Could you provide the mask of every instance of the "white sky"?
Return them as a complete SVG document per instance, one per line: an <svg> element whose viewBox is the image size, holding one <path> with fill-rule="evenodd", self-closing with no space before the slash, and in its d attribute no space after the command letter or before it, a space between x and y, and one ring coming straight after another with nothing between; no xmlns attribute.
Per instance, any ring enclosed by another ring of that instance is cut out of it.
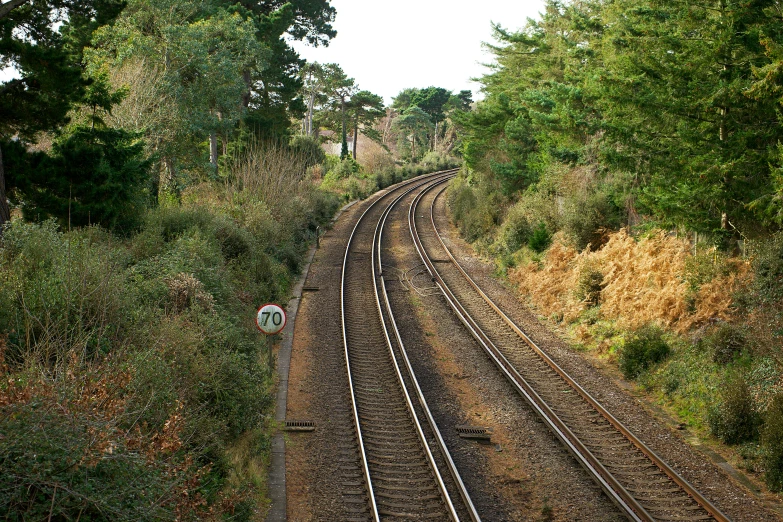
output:
<svg viewBox="0 0 783 522"><path fill-rule="evenodd" d="M479 85L469 79L482 76L487 70L480 64L492 61L492 56L483 49L482 42L492 42L491 22L495 22L508 29L521 29L529 18L537 18L544 7L543 0L482 0L478 2L463 0L397 0L381 8L375 1L361 0L331 0L338 13L334 25L339 35L326 47L313 48L300 42L291 42L299 53L309 61L338 63L349 77L353 77L361 88L383 96L387 104L402 90L409 87L424 88L430 86L444 87L455 92L464 89L472 90L476 99ZM7 81L17 73L12 69L0 70L0 82Z"/></svg>
<svg viewBox="0 0 783 522"><path fill-rule="evenodd" d="M509 29L521 29L529 18L537 19L544 8L544 0L482 0L478 2L462 0L396 0L381 7L377 2L365 0L331 0L338 13L334 26L338 34L326 48L315 48L296 42L291 43L303 57L310 61L338 63L349 77L353 77L361 88L383 96L387 104L402 90L409 87L424 88L430 86L444 87L455 92L465 89L473 90L475 99L480 85L470 81L470 77L481 77L487 70L479 64L491 61L492 56L483 49L482 42L492 42L491 21Z"/></svg>

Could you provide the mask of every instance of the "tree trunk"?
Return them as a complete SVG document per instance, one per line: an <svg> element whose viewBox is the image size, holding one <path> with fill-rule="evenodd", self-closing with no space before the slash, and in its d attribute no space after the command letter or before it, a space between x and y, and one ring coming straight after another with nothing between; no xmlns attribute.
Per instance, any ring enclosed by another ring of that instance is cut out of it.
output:
<svg viewBox="0 0 783 522"><path fill-rule="evenodd" d="M215 131L211 131L209 139L210 149L210 162L216 171L218 167L218 144L217 135Z"/></svg>
<svg viewBox="0 0 783 522"><path fill-rule="evenodd" d="M158 202L164 202L167 195L173 195L174 197L178 197L175 180L176 176L174 158L170 156L167 156L163 158L161 165L160 180L158 188Z"/></svg>
<svg viewBox="0 0 783 522"><path fill-rule="evenodd" d="M313 130L313 115L315 98L316 94L314 89L310 94L310 97L308 101L308 111L306 117L306 125L305 132L307 136L312 136Z"/></svg>
<svg viewBox="0 0 783 522"><path fill-rule="evenodd" d="M341 99L342 125L342 139L341 160L347 158L347 139L346 116L346 108L345 95Z"/></svg>
<svg viewBox="0 0 783 522"><path fill-rule="evenodd" d="M2 236L3 230L3 225L10 220L10 210L7 199L6 191L4 167L1 147L0 150L0 236Z"/></svg>
<svg viewBox="0 0 783 522"><path fill-rule="evenodd" d="M247 110L251 99L252 91L252 79L250 70L245 70L243 73L243 79L246 85L246 89L242 96L241 104L243 109Z"/></svg>
<svg viewBox="0 0 783 522"><path fill-rule="evenodd" d="M353 149L353 159L357 161L358 132L358 128L359 124L358 119L358 111L354 121Z"/></svg>

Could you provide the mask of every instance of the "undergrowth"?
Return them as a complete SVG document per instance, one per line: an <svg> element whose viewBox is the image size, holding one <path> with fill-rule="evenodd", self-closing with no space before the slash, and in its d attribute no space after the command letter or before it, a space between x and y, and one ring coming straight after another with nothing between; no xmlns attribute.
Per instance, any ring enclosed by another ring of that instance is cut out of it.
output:
<svg viewBox="0 0 783 522"><path fill-rule="evenodd" d="M268 341L257 334L253 323L256 307L268 301L284 302L317 227L325 224L335 211L340 198L317 189L305 176L302 164L275 178L254 171L249 157L235 167L233 178L223 185L208 182L183 192L181 206L154 209L141 216L142 226L129 237L119 238L95 226L65 231L52 221L37 224L16 220L6 227L0 241L0 463L0 501L8 520L251 520L257 515L265 488L265 460L268 456L274 370Z"/></svg>

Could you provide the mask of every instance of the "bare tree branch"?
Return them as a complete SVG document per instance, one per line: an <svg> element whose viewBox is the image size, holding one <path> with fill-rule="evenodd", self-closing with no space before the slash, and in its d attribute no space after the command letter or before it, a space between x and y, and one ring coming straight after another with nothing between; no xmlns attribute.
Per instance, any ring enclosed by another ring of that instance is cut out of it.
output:
<svg viewBox="0 0 783 522"><path fill-rule="evenodd" d="M31 0L10 0L6 2L1 4L0 5L0 19L5 18L11 11L20 6L30 1Z"/></svg>

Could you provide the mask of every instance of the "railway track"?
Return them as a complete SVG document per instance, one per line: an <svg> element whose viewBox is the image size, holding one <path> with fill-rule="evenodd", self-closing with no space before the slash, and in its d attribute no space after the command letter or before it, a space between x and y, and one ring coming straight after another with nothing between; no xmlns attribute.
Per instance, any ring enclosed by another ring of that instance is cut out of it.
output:
<svg viewBox="0 0 783 522"><path fill-rule="evenodd" d="M430 185L416 196L409 210L409 229L419 255L454 312L490 358L551 431L629 519L635 521L684 521L711 520L729 522L728 518L615 418L580 386L526 335L481 289L470 277L447 247L436 224L434 212L435 203L446 188L445 179Z"/></svg>
<svg viewBox="0 0 783 522"><path fill-rule="evenodd" d="M447 171L401 185L382 196L366 209L355 226L346 247L342 268L341 297L341 316L345 357L361 468L344 477L344 485L355 492L353 520L427 520L440 521L479 520L433 420L411 368L389 307L382 274L380 248L383 226L391 209L406 195L453 176L454 171Z"/></svg>

